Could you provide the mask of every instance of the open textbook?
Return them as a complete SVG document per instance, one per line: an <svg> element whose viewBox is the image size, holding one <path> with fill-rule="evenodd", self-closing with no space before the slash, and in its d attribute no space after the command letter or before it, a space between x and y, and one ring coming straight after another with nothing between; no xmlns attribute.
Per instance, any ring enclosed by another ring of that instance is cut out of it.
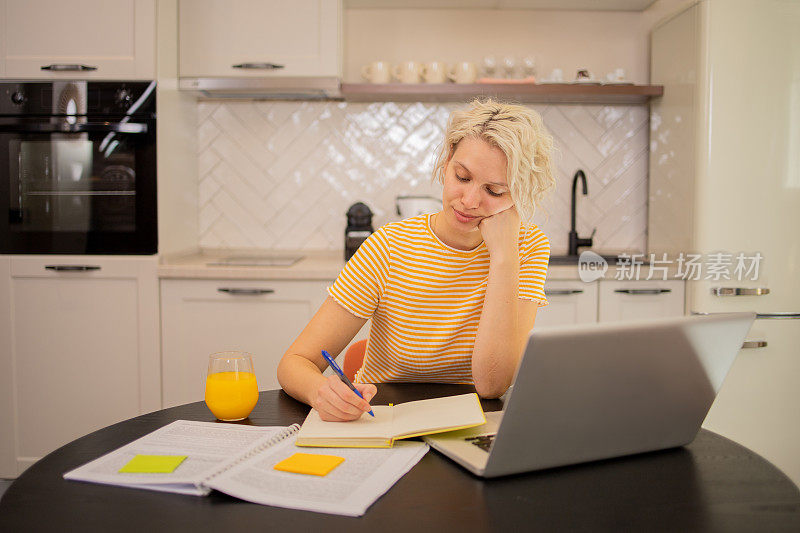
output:
<svg viewBox="0 0 800 533"><path fill-rule="evenodd" d="M386 406L373 406L374 417L363 414L360 419L347 423L323 421L315 409L310 411L297 436L296 444L300 446L323 447L392 447L396 439L400 439L472 427L484 424L486 420L477 393L459 395L421 400Z"/></svg>
<svg viewBox="0 0 800 533"><path fill-rule="evenodd" d="M295 446L295 436L299 428L296 424L286 427L263 427L178 420L80 467L64 474L66 479L193 495L206 495L213 489L253 503L350 516L359 516L422 458L429 448L420 442L406 442L392 449L350 450L300 449ZM333 455L344 460L326 476L316 476L276 470L275 466L298 452ZM124 473L119 471L131 464L134 458L175 456L177 465L170 473Z"/></svg>

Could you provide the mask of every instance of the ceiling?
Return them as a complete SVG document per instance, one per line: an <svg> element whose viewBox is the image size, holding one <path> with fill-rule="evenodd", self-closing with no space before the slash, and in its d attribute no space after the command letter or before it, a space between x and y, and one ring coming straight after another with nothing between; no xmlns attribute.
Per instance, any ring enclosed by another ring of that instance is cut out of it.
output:
<svg viewBox="0 0 800 533"><path fill-rule="evenodd" d="M344 0L344 8L391 9L524 9L558 10L643 11L652 5L656 0Z"/></svg>

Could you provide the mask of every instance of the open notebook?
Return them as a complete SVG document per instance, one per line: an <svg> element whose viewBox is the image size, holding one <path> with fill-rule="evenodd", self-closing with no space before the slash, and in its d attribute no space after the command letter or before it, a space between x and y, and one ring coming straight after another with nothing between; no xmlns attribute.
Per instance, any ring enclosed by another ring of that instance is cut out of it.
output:
<svg viewBox="0 0 800 533"><path fill-rule="evenodd" d="M407 442L392 449L358 450L301 449L296 447L294 438L299 428L296 424L286 427L260 427L231 424L178 420L63 475L65 479L160 491L204 496L214 489L241 499L260 504L350 516L359 516L420 460L429 447L421 442ZM306 475L299 470L283 471L278 463L285 464L298 453L335 457L337 466L325 475ZM172 464L164 471L149 470L131 474L129 466L142 457L156 458Z"/></svg>
<svg viewBox="0 0 800 533"><path fill-rule="evenodd" d="M374 418L365 413L360 419L348 423L323 421L316 410L312 409L303 424L297 436L296 444L300 446L321 447L393 447L394 440L472 427L484 424L486 420L477 393L421 400L386 406L373 406Z"/></svg>

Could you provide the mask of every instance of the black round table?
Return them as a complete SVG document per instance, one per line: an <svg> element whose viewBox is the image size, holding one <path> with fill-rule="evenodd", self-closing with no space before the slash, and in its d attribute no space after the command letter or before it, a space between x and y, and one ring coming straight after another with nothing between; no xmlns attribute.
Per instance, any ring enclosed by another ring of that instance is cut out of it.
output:
<svg viewBox="0 0 800 533"><path fill-rule="evenodd" d="M694 442L686 447L483 481L432 450L358 519L251 504L214 491L209 497L187 496L63 480L62 474L177 419L209 421L215 420L202 401L146 414L105 428L69 443L33 465L12 484L0 502L0 531L203 531L248 532L252 531L379 532L554 531L800 531L800 492L786 476L757 454L712 432L701 430ZM258 425L285 425L302 422L309 408L280 391L262 391L258 404L246 423ZM373 402L377 405L474 391L470 386L421 384L383 384ZM483 401L486 411L502 409L500 400Z"/></svg>

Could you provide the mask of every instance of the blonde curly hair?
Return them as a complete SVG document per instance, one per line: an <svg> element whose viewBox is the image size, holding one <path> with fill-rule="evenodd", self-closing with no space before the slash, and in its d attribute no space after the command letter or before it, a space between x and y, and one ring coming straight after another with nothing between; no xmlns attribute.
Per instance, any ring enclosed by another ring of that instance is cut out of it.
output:
<svg viewBox="0 0 800 533"><path fill-rule="evenodd" d="M479 138L502 150L507 159L507 181L512 199L521 219L525 221L531 221L537 208L555 186L552 161L553 139L544 127L541 117L536 111L523 106L499 102L489 99L475 99L467 108L455 111L450 115L443 142L439 151L433 171L433 180L443 184L445 169L459 142L466 137Z"/></svg>

